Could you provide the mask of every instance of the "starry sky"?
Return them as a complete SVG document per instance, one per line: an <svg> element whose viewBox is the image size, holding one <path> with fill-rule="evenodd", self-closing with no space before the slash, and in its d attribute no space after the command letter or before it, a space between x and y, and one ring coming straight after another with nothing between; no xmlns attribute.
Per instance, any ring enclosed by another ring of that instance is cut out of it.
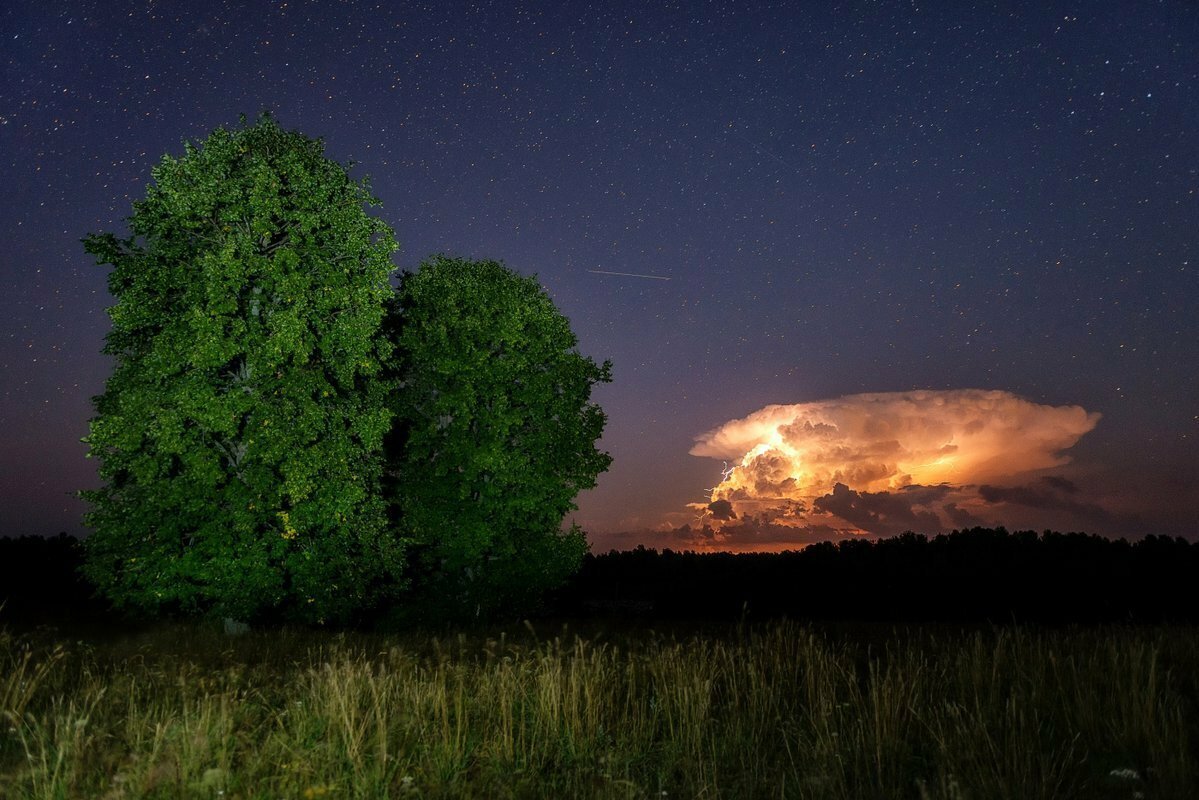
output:
<svg viewBox="0 0 1199 800"><path fill-rule="evenodd" d="M602 444L615 461L575 514L598 550L636 545L775 550L818 538L946 529L970 522L1136 536L1150 532L1199 537L1199 6L1182 0L1124 2L596 3L143 2L6 0L0 12L0 535L83 533L75 491L98 481L80 440L112 364L99 354L107 328L106 268L95 266L78 241L90 231L120 231L161 155L267 109L286 127L326 139L327 154L370 179L402 246L395 265L411 269L433 252L499 260L539 278L592 357L614 361L614 381L595 392L610 419Z"/></svg>

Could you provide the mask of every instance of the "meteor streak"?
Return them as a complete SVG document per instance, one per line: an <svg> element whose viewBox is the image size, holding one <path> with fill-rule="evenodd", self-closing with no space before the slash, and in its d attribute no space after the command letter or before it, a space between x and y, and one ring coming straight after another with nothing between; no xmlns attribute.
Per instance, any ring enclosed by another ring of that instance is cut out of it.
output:
<svg viewBox="0 0 1199 800"><path fill-rule="evenodd" d="M587 272L596 274L631 277L643 278L667 281L671 278L662 276L611 271L595 270L588 269Z"/></svg>

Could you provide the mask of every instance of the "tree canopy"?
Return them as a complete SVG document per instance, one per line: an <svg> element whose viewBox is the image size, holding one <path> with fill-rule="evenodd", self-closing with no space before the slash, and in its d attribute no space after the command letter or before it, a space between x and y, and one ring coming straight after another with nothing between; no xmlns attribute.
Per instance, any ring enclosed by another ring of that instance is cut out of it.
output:
<svg viewBox="0 0 1199 800"><path fill-rule="evenodd" d="M528 601L576 571L587 548L581 529L560 530L578 492L592 486L611 458L595 448L606 418L589 397L594 383L610 380L610 368L580 354L568 322L533 278L522 277L496 262L434 257L390 287L395 234L366 210L378 200L342 166L324 157L323 143L282 129L266 115L255 124L220 130L156 166L144 199L135 203L126 238L103 232L84 238L85 250L110 266L111 326L104 349L115 363L85 440L105 485L82 494L90 503L84 572L119 608L171 610L247 619L283 618L307 622L346 621L398 602L410 613L423 603L454 612Z"/></svg>
<svg viewBox="0 0 1199 800"><path fill-rule="evenodd" d="M364 209L377 203L365 182L352 181L345 167L324 157L322 142L282 129L267 116L255 124L215 131L201 144L187 144L181 157L163 157L143 200L134 204L127 239L108 233L87 236L84 248L111 269L112 327L103 350L116 360L85 440L98 463L104 488L82 493L90 501L87 576L119 605L146 609L175 608L247 619L278 614L305 621L344 619L402 586L404 568L403 543L389 531L380 488L383 437L392 424L394 383L388 372L393 346L381 333L396 241L389 227Z"/></svg>
<svg viewBox="0 0 1199 800"><path fill-rule="evenodd" d="M388 455L393 512L421 565L417 578L428 592L460 613L525 602L576 571L588 547L578 527L563 533L561 525L579 491L593 486L612 458L595 447L606 420L601 408L589 401L594 384L610 380L610 363L600 365L577 351L577 340L566 319L534 278L521 276L494 261L474 261L441 256L426 261L417 272L403 275L389 322L399 378L393 409L395 420Z"/></svg>

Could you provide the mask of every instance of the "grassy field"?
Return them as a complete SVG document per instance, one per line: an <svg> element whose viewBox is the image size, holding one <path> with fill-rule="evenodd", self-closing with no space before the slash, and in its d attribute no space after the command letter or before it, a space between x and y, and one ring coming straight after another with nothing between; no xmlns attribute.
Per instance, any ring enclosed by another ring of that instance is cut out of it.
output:
<svg viewBox="0 0 1199 800"><path fill-rule="evenodd" d="M169 626L80 641L47 631L0 635L0 798L382 798L387 797L712 798L1199 798L1199 632L1191 628L991 629L969 632L944 628L814 628L778 622L668 635L651 631L517 627L448 638L279 631L228 637L209 627Z"/></svg>

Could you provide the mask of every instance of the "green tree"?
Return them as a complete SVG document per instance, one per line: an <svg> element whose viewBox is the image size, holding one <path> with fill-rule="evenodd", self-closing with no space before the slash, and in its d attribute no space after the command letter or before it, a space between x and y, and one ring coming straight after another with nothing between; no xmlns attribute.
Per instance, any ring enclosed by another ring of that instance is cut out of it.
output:
<svg viewBox="0 0 1199 800"><path fill-rule="evenodd" d="M127 239L95 233L84 240L86 250L112 269L108 286L117 303L109 309L112 325L104 350L116 361L86 438L105 486L82 494L89 502L86 575L119 606L153 611L164 608L246 619L279 616L306 621L343 620L379 601L397 586L405 567L402 543L389 532L381 494L382 440L392 423L389 403L395 387L384 370L392 346L379 333L390 295L391 253L398 248L391 229L364 209L377 203L365 182L353 182L344 167L323 157L323 143L281 128L266 115L255 124L217 130L177 158L163 157L143 200L134 203Z"/></svg>
<svg viewBox="0 0 1199 800"><path fill-rule="evenodd" d="M610 363L599 365L576 351L577 340L565 318L533 277L521 277L497 262L434 257L402 277L390 322L400 382L395 399L396 424L389 442L390 493L396 517L418 560L419 601L456 614L472 614L499 606L512 610L560 583L577 569L588 547L580 529L560 530L578 492L593 486L612 458L594 447L606 421L600 408L589 401L593 385L610 380Z"/></svg>

